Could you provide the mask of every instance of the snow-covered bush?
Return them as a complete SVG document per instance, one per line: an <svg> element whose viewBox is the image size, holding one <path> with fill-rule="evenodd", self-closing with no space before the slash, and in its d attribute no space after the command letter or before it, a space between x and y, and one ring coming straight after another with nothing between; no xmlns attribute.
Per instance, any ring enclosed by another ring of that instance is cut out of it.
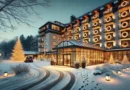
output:
<svg viewBox="0 0 130 90"><path fill-rule="evenodd" d="M96 70L98 70L102 72L102 73L111 72L112 67L111 66L110 64L105 64L101 66L97 66L95 69Z"/></svg>
<svg viewBox="0 0 130 90"><path fill-rule="evenodd" d="M93 74L96 75L101 75L102 73L103 72L99 70L95 70Z"/></svg>
<svg viewBox="0 0 130 90"><path fill-rule="evenodd" d="M17 75L24 73L28 73L30 70L29 66L25 64L19 64L15 66L12 66L11 68L15 73Z"/></svg>

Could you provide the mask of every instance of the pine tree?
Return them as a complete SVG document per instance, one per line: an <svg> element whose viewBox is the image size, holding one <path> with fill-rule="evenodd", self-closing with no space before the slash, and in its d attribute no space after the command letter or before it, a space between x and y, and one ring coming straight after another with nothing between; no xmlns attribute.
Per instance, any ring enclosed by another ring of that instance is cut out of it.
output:
<svg viewBox="0 0 130 90"><path fill-rule="evenodd" d="M127 55L124 55L122 62L122 64L128 64L129 62Z"/></svg>
<svg viewBox="0 0 130 90"><path fill-rule="evenodd" d="M17 61L24 61L25 59L25 58L22 46L19 38L17 39L19 40L17 40L13 50L11 59Z"/></svg>
<svg viewBox="0 0 130 90"><path fill-rule="evenodd" d="M115 64L115 63L112 53L109 60L110 65L111 64Z"/></svg>

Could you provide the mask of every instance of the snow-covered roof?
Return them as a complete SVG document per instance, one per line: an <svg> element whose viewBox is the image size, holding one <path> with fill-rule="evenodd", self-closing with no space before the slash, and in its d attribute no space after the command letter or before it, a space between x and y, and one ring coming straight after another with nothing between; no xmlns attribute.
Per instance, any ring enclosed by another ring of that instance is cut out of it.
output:
<svg viewBox="0 0 130 90"><path fill-rule="evenodd" d="M24 54L34 55L38 53L39 52L29 51L24 51Z"/></svg>
<svg viewBox="0 0 130 90"><path fill-rule="evenodd" d="M86 48L95 49L104 50L104 49L90 44L78 42L74 40L71 40L67 41L63 41L57 45L54 49L62 48L69 47L81 47Z"/></svg>

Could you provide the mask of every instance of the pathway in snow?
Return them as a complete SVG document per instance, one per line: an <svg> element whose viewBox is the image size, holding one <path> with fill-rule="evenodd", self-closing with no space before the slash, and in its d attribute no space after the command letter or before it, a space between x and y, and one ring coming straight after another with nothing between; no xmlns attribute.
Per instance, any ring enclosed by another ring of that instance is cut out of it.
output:
<svg viewBox="0 0 130 90"><path fill-rule="evenodd" d="M38 62L30 63L31 70L30 73L17 76L12 77L5 79L0 79L0 90L129 90L130 88L130 84L129 86L130 80L130 69L128 70L122 71L122 73L123 74L119 75L116 73L115 72L112 76L111 74L111 79L109 82L105 80L105 74L94 76L93 73L95 70L95 66L90 66L85 69L79 68L81 69L76 69L67 67L57 66L48 66L47 63L49 62L40 61Z"/></svg>

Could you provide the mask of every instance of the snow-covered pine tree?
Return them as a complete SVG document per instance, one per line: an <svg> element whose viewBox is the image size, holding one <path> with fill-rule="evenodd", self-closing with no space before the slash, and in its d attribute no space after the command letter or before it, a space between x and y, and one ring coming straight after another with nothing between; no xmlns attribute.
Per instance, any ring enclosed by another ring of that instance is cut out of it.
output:
<svg viewBox="0 0 130 90"><path fill-rule="evenodd" d="M17 40L13 50L11 59L17 61L24 61L25 59L24 53L19 37L18 40Z"/></svg>
<svg viewBox="0 0 130 90"><path fill-rule="evenodd" d="M110 55L109 64L115 64L115 61L112 54Z"/></svg>
<svg viewBox="0 0 130 90"><path fill-rule="evenodd" d="M124 55L122 62L122 64L129 64L129 61L127 55Z"/></svg>

